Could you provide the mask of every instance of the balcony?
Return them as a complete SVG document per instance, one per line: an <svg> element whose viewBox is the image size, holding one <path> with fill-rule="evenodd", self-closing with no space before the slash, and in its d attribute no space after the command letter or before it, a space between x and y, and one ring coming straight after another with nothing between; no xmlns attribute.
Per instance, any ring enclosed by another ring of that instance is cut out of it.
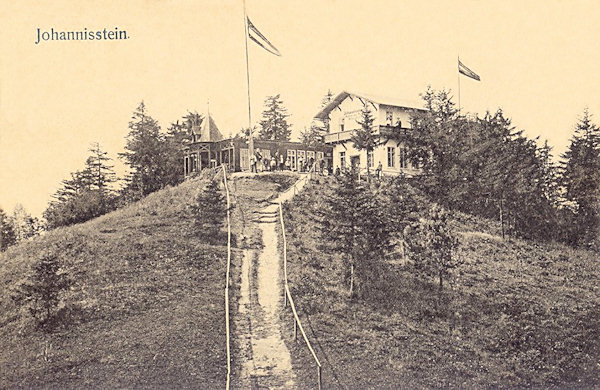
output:
<svg viewBox="0 0 600 390"><path fill-rule="evenodd" d="M410 128L393 126L385 125L380 125L377 132L381 137L386 138L395 139L399 139L406 136L411 130ZM346 131L338 132L324 135L324 143L329 144L342 143L348 141L352 136L354 130L348 130Z"/></svg>
<svg viewBox="0 0 600 390"><path fill-rule="evenodd" d="M348 141L351 137L354 131L352 130L347 130L349 131L335 132L337 133L325 134L324 137L324 142L327 144L333 144Z"/></svg>

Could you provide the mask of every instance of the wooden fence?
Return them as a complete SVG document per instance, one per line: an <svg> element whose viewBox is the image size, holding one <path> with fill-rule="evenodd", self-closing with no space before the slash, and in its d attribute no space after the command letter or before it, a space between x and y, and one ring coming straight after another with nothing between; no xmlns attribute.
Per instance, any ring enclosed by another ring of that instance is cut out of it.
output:
<svg viewBox="0 0 600 390"><path fill-rule="evenodd" d="M282 205L280 201L279 206L279 214L282 232L283 252L284 284L284 307L287 307L288 302L293 314L294 320L294 338L297 339L297 331L299 330L315 362L317 370L317 379L318 389L322 390L322 366L305 332L300 319L298 315L295 303L291 294L288 282L287 263L287 243L285 231L285 226L283 218ZM309 182L312 176L312 172L301 180L307 180L307 184ZM294 194L297 192L296 183L294 186Z"/></svg>
<svg viewBox="0 0 600 390"><path fill-rule="evenodd" d="M225 165L222 165L224 186L226 191L226 204L227 209L226 213L227 219L227 255L226 274L225 293L224 291L225 299L226 346L227 369L226 386L226 390L230 389L231 366L230 332L229 294L231 259L231 235L230 212L230 196L227 181L227 169Z"/></svg>

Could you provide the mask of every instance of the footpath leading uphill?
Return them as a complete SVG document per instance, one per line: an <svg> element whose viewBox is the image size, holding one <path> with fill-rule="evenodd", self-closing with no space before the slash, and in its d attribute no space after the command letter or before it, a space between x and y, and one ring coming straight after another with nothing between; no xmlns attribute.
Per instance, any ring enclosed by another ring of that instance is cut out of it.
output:
<svg viewBox="0 0 600 390"><path fill-rule="evenodd" d="M253 213L252 225L260 233L260 249L245 249L241 266L240 295L238 305L238 313L234 315L236 333L235 337L240 350L238 355L240 370L239 379L232 381L232 387L247 388L295 388L295 376L292 368L290 352L282 337L283 324L281 318L283 307L283 286L282 261L277 228L279 221L279 203L290 199L305 186L308 176L303 176L292 187L281 193L267 206Z"/></svg>

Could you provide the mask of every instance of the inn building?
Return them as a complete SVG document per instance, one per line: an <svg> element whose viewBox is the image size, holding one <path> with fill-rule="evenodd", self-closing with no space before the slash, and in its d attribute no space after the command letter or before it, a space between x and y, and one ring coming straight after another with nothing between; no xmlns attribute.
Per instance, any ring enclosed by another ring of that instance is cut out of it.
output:
<svg viewBox="0 0 600 390"><path fill-rule="evenodd" d="M332 148L332 161L334 169L354 168L358 168L362 171L366 170L367 154L364 150L360 151L354 148L351 138L353 132L361 127L362 110L367 105L373 114L376 133L379 137L379 142L372 154L370 170L373 172L381 163L383 175L397 175L402 173L408 176L413 176L422 172L408 161L405 146L393 138L394 133L411 131L411 115L418 111L425 111L417 103L396 99L344 91L336 96L315 115L315 119L322 122L327 131L324 137L325 144Z"/></svg>
<svg viewBox="0 0 600 390"><path fill-rule="evenodd" d="M192 126L191 138L184 150L183 169L186 177L205 168L226 165L231 172L250 171L250 158L248 141L240 136L224 138L211 115L207 113L203 118L200 124ZM320 165L322 160L325 167L331 167L333 162L332 148L329 144L318 147L309 147L300 142L282 141L275 141L254 139L254 149L259 152L263 159L270 160L272 156L283 156L283 162L289 158L290 170L299 171L304 163L312 161ZM258 163L259 169L262 168L262 164ZM276 161L279 167L280 161Z"/></svg>

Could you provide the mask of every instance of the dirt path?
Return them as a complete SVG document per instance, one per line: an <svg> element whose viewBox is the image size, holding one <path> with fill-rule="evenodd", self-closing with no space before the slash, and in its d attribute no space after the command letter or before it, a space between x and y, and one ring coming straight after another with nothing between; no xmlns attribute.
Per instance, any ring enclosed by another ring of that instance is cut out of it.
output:
<svg viewBox="0 0 600 390"><path fill-rule="evenodd" d="M246 249L242 263L242 273L240 291L239 312L236 316L236 338L240 347L241 374L237 386L234 382L233 387L258 389L267 388L295 388L295 376L292 370L291 355L282 337L282 324L280 319L283 303L283 276L281 255L278 248L279 238L276 226L279 221L278 206L273 203L256 214L255 222L261 232L263 248L259 250ZM300 182L293 188L281 194L275 203L291 199L298 190L302 188L305 182Z"/></svg>

